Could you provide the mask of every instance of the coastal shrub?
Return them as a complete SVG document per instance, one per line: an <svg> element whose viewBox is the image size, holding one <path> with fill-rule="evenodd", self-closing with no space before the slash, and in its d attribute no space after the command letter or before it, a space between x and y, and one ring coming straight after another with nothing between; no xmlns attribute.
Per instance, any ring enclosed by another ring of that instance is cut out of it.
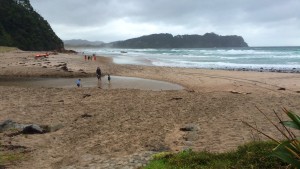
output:
<svg viewBox="0 0 300 169"><path fill-rule="evenodd" d="M240 168L250 169L257 168L265 169L268 168L282 168L288 165L275 157L270 155L276 143L272 142L252 142L238 147L236 151L224 153L197 152L191 150L187 150L174 154L166 156L162 156L162 158L158 158L154 159L144 168L147 169L205 169Z"/></svg>
<svg viewBox="0 0 300 169"><path fill-rule="evenodd" d="M266 134L260 130L246 122L244 122L244 123L270 139L277 143L277 146L273 149L272 154L272 155L277 157L281 159L283 161L290 164L292 166L298 168L300 168L300 140L296 136L289 128L294 128L292 129L300 130L300 116L299 116L293 112L288 110L284 108L283 111L290 119L290 121L283 121L275 111L274 112L279 121L279 124L283 127L281 128L270 120L270 118L263 112L257 108L274 127L285 137L285 140L281 141L274 138Z"/></svg>

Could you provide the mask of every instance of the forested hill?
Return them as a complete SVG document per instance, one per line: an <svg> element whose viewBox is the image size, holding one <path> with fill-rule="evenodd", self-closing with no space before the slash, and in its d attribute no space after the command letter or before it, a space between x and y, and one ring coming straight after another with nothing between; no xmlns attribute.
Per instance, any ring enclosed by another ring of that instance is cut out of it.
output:
<svg viewBox="0 0 300 169"><path fill-rule="evenodd" d="M203 35L180 35L174 36L171 34L154 34L140 37L126 40L124 41L120 41L109 43L108 46L118 48L201 48L224 47L248 47L247 43L244 40L241 36L232 35L228 36L221 36L214 33L207 33Z"/></svg>
<svg viewBox="0 0 300 169"><path fill-rule="evenodd" d="M46 20L42 17L36 12L34 10L29 1L30 0L0 0L0 46L14 46L20 49L25 50L62 50L64 47L62 40L56 35Z"/></svg>

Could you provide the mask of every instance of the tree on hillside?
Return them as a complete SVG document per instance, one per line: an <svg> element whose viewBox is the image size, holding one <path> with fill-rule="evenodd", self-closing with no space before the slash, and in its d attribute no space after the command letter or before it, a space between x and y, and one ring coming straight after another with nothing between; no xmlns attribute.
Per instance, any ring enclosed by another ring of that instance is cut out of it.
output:
<svg viewBox="0 0 300 169"><path fill-rule="evenodd" d="M0 13L0 45L5 46L15 46L23 50L59 50L64 48L62 40L55 34L50 26L47 21L36 12L35 12L30 3L29 0L1 0Z"/></svg>

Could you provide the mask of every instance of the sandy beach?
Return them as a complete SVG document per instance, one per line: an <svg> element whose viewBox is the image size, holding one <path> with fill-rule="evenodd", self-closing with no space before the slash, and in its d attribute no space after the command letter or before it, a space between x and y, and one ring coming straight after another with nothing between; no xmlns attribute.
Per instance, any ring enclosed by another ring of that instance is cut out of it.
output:
<svg viewBox="0 0 300 169"><path fill-rule="evenodd" d="M241 122L243 120L255 125L261 130L280 139L280 135L272 125L268 123L256 107L262 110L276 122L276 118L273 114L273 110L281 113L281 107L300 113L300 74L294 73L284 73L216 70L128 65L118 65L113 63L110 57L98 56L96 61L85 61L83 56L75 54L52 53L46 58L35 59L34 55L41 52L26 52L17 50L0 54L0 77L11 79L19 77L94 77L97 66L100 66L105 75L136 77L169 82L183 86L184 90L172 90L158 91L131 89L101 89L97 87L85 88L76 88L74 83L74 88L36 88L17 86L0 86L1 99L0 106L0 123L9 119L19 123L45 125L53 127L60 126L57 130L43 134L23 135L25 134L11 135L12 131L7 131L0 133L0 143L7 146L22 147L26 150L27 158L20 163L8 166L10 168L123 168L134 168L143 165L131 159L137 156L142 157L148 160L152 153L164 151L177 152L189 148L198 151L224 152L234 150L238 146L253 140L267 140ZM192 126L193 131L182 131Z"/></svg>

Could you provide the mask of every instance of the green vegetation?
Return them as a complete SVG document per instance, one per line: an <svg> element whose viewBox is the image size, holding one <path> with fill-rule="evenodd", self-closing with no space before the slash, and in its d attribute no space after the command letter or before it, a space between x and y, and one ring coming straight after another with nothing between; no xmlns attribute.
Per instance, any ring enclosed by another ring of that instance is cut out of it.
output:
<svg viewBox="0 0 300 169"><path fill-rule="evenodd" d="M243 122L260 133L264 135L278 144L274 149L273 151L273 155L288 163L292 165L293 167L300 168L300 140L296 136L291 130L286 127L289 127L298 130L300 130L300 116L297 115L293 112L283 108L283 112L292 120L290 121L283 121L278 114L274 111L274 113L278 119L281 125L280 127L273 123L270 119L265 113L258 109L273 126L287 139L283 141L276 140L275 138L274 138L266 134L260 130L246 122Z"/></svg>
<svg viewBox="0 0 300 169"><path fill-rule="evenodd" d="M1 0L0 11L0 46L13 46L17 47L22 50L60 50L64 48L62 40L58 38L46 20L45 20L36 12L35 12L30 4L29 0Z"/></svg>
<svg viewBox="0 0 300 169"><path fill-rule="evenodd" d="M241 146L239 146L237 150L232 152L224 153L219 153L199 152L195 152L188 150L175 154L169 154L155 155L153 159L144 169L223 169L229 168L258 169L265 169L270 168L274 169L279 168L284 168L288 165L275 157L270 155L272 150L277 144L273 142L254 142Z"/></svg>
<svg viewBox="0 0 300 169"><path fill-rule="evenodd" d="M10 47L0 46L0 53L8 52L17 50L18 49L14 47Z"/></svg>
<svg viewBox="0 0 300 169"><path fill-rule="evenodd" d="M25 152L23 149L13 148L6 148L4 145L3 147L0 143L0 168L4 168L4 166L6 166L18 163L19 162L26 159Z"/></svg>
<svg viewBox="0 0 300 169"><path fill-rule="evenodd" d="M118 48L202 48L225 47L248 47L247 43L243 41L245 40L240 36L233 35L229 36L221 36L214 33L207 33L203 35L180 35L174 36L171 34L154 34L140 37L126 40L114 42L107 44L102 45L106 46Z"/></svg>
<svg viewBox="0 0 300 169"><path fill-rule="evenodd" d="M16 152L18 153L11 153L13 152L6 153L0 152L0 169L1 167L1 166L5 166L17 163L17 162L21 162L20 161L25 159L25 157L24 153Z"/></svg>

